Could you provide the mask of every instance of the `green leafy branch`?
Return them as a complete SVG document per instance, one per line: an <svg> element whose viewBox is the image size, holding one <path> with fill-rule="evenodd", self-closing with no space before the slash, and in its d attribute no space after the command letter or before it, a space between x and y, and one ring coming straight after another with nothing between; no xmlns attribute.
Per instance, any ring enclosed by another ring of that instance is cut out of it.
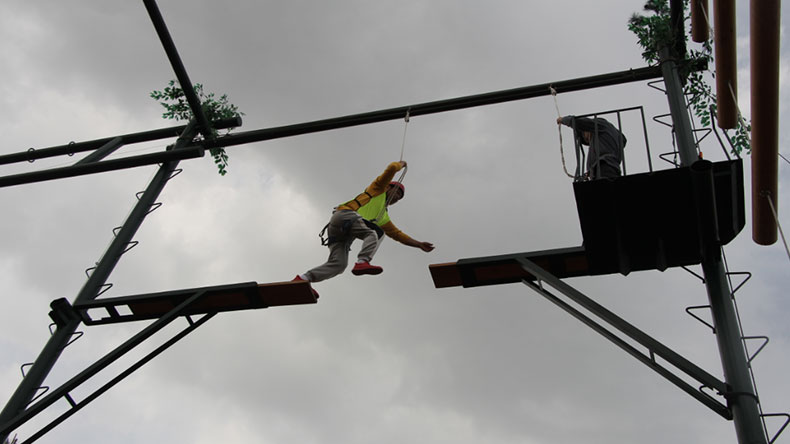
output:
<svg viewBox="0 0 790 444"><path fill-rule="evenodd" d="M639 45L643 48L642 57L650 64L656 64L661 62L661 53L664 48L675 47L677 36L672 30L669 5L667 0L647 0L644 6L647 15L634 14L629 20L628 27L637 37ZM689 104L694 114L699 120L701 125L706 127L712 125L712 117L717 111L717 99L709 83L705 81L705 76L703 72L692 69L692 64L702 61L710 66L713 59L712 46L712 40L701 43L700 49L692 49L683 55L683 60L678 61L681 78L685 80ZM749 133L751 129L751 124L740 119L735 129L735 135L730 138L733 146L733 152L737 154L743 152L750 153ZM688 11L688 0L684 0L684 10ZM687 33L682 33L683 38L687 40ZM688 14L683 19L689 20Z"/></svg>
<svg viewBox="0 0 790 444"><path fill-rule="evenodd" d="M666 0L648 0L644 6L644 10L653 13L648 15L633 14L628 23L628 29L637 35L639 45L643 48L642 57L650 64L657 64L660 60L660 53L663 48L672 46L675 38L673 34L670 19L670 9Z"/></svg>
<svg viewBox="0 0 790 444"><path fill-rule="evenodd" d="M150 93L150 97L158 101L167 110L162 114L162 118L180 121L187 121L194 117L182 89L175 80L170 80L169 84L161 91L154 91ZM214 93L205 93L202 84L195 84L193 88L201 103L204 114L209 122L213 122L217 120L231 118L244 115L235 104L229 103L227 95L223 94L218 99ZM224 147L211 148L210 152L218 169L219 174L224 176L227 172L228 162L228 157ZM219 135L217 130L211 127L211 138L215 138Z"/></svg>

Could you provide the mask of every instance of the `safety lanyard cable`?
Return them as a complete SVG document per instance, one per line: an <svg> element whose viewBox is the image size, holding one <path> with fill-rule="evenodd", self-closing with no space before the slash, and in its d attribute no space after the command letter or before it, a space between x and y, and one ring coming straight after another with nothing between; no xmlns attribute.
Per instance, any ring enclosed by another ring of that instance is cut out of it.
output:
<svg viewBox="0 0 790 444"><path fill-rule="evenodd" d="M404 154L405 148L408 125L410 118L410 107L406 112L404 120L404 127L400 157L399 161L402 162ZM392 199L392 195L387 195L385 204L374 219L373 218L372 222L378 221L383 215L387 208L391 203ZM407 171L408 167L404 167L401 172L396 182L403 183L404 178Z"/></svg>
<svg viewBox="0 0 790 444"><path fill-rule="evenodd" d="M406 111L404 128L402 140L402 144L400 156L400 161L403 161L403 159L405 148L405 147L408 125L410 118L410 108Z"/></svg>
<svg viewBox="0 0 790 444"><path fill-rule="evenodd" d="M562 131L562 124L559 122L557 123L560 147L560 151L562 164L563 169L566 175L570 178L575 178L575 176L569 173L567 169L566 162L564 154L563 146ZM558 105L557 92L552 86L549 87L551 94L554 99L555 108L557 112L558 119L562 118Z"/></svg>

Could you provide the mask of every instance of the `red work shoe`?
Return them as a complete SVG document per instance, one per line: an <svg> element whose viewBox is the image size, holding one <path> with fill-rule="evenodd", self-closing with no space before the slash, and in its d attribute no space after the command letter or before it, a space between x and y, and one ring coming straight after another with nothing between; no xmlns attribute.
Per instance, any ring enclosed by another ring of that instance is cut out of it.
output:
<svg viewBox="0 0 790 444"><path fill-rule="evenodd" d="M361 262L355 264L352 270L352 274L359 276L360 275L377 275L383 272L383 268L378 266L372 265L368 262Z"/></svg>
<svg viewBox="0 0 790 444"><path fill-rule="evenodd" d="M298 275L290 282L300 282L304 281L305 282L310 282L303 279ZM319 295L316 290L311 287L310 288L312 293L315 298L318 299L319 297Z"/></svg>

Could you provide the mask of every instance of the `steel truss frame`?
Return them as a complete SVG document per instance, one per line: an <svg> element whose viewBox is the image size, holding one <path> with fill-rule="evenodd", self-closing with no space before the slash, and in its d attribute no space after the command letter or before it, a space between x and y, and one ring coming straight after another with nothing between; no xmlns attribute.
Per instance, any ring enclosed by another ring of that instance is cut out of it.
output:
<svg viewBox="0 0 790 444"><path fill-rule="evenodd" d="M145 6L195 118L187 126L147 132L148 137L162 138L180 134L174 147L164 152L105 161L100 161L125 143L132 143L141 133L40 150L34 150L0 157L0 164L33 160L40 158L93 150L92 154L70 167L12 176L0 177L0 187L160 163L159 170L138 202L75 300L75 304L95 300L113 269L165 185L172 177L179 160L203 156L206 148L224 147L360 125L549 95L553 89L559 93L575 91L663 77L668 84L668 97L679 139L684 139L681 155L686 165L694 160L694 148L689 146L688 115L678 111L684 105L678 101L677 70L673 63L601 75L419 104L280 127L257 130L214 138L203 110L155 0L142 0ZM208 313L189 326L80 402L74 402L69 392L181 315L190 304L199 300L203 293L198 292L44 398L30 406L36 393L63 350L70 342L82 319L57 310L52 311L58 327L0 414L0 442L4 441L14 429L62 397L73 407L25 442L33 442L179 340L213 317L215 313ZM726 385L659 344L643 336L633 326L597 308L589 299L555 279L527 260L518 260L522 267L541 278L537 283L523 282L592 327L727 419L729 410L679 379L655 361L656 354L704 384L722 392ZM594 308L617 327L628 331L651 351L646 355L616 338L601 326L575 311L543 288L542 282L548 283L583 304ZM713 253L710 265L703 264L704 271L716 282L708 287L711 299L730 297L725 283L719 288L710 288L721 283L723 273ZM748 384L742 383L744 390L736 391L728 401L735 406L735 421L739 423L740 404L745 401L750 410L754 404ZM765 431L757 426L742 435L742 426L735 425L742 443ZM714 313L718 329L732 321L729 314L719 317ZM733 372L733 365L722 355L726 375ZM222 125L239 126L241 121L213 123L215 129ZM743 367L739 361L740 349L727 352L736 356L736 366ZM726 339L720 339L720 348L729 346ZM197 134L203 134L203 141L195 142ZM680 3L672 0L673 9ZM695 69L706 68L698 64ZM759 438L748 442L763 441Z"/></svg>

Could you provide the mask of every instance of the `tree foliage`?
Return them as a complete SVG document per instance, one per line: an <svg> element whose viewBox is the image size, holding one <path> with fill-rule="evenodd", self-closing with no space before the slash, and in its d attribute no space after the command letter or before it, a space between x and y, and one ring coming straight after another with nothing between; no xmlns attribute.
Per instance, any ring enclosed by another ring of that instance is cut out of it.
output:
<svg viewBox="0 0 790 444"><path fill-rule="evenodd" d="M170 80L169 84L161 91L154 91L150 93L150 97L158 101L167 110L162 114L162 118L180 121L187 121L192 118L193 114L182 89L175 80ZM209 122L213 122L217 120L236 117L244 115L237 106L229 102L228 97L224 94L218 98L212 93L205 94L202 84L197 83L192 87L200 100L204 114ZM218 169L219 174L224 176L227 172L228 162L228 155L222 146L209 150ZM211 127L211 138L218 137L218 131Z"/></svg>
<svg viewBox="0 0 790 444"><path fill-rule="evenodd" d="M670 15L670 8L667 0L647 0L644 6L644 14L634 14L629 21L627 28L637 36L639 45L643 48L642 57L650 64L656 64L661 62L663 48L677 47L678 34L674 33L672 29ZM711 85L705 80L705 72L691 69L693 64L699 61L712 65L713 56L712 49L712 40L700 44L699 49L691 49L681 56L683 60L677 60L680 70L680 75L684 81L689 105L702 126L706 127L712 125L712 117L716 112L716 96L713 92ZM743 152L750 153L749 132L751 128L750 124L741 118L735 130L735 135L730 138L733 146L733 152L737 154ZM688 0L684 0L684 23L690 20L686 14L688 10ZM683 32L681 37L687 40L687 33ZM709 72L711 77L716 74Z"/></svg>

